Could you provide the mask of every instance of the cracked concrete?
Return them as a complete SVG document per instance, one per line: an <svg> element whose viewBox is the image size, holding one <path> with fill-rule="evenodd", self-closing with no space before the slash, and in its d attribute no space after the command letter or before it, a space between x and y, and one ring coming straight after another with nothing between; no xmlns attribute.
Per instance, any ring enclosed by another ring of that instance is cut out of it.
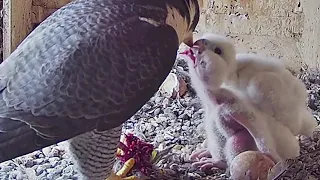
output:
<svg viewBox="0 0 320 180"><path fill-rule="evenodd" d="M197 31L200 32L212 32L229 35L234 39L238 52L247 52L260 53L269 56L273 56L281 58L286 62L288 67L294 71L298 71L302 66L314 69L320 67L320 61L319 57L320 51L320 0L314 0L263 0L206 0L202 11L202 15Z"/></svg>

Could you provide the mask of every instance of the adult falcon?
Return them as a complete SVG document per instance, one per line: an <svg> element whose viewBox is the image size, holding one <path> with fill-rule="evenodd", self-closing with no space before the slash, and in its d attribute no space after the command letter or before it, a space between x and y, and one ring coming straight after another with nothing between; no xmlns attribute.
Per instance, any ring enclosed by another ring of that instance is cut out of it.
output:
<svg viewBox="0 0 320 180"><path fill-rule="evenodd" d="M0 162L11 159L68 139L70 150L84 179L104 179L110 174L114 161L114 157L121 132L122 124L139 110L154 94L169 73L175 60L178 47L183 42L190 45L192 41L192 34L199 20L202 0L75 0L56 11L31 32L17 48L0 66Z"/></svg>

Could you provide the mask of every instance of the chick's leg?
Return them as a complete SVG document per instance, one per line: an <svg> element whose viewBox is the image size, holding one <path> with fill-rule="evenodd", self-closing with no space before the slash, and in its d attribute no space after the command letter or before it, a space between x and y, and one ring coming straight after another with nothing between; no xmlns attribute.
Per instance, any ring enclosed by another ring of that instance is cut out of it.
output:
<svg viewBox="0 0 320 180"><path fill-rule="evenodd" d="M221 132L217 125L217 121L219 121L215 118L219 116L213 111L211 111L215 113L211 114L209 110L208 112L207 110L205 117L204 123L205 125L206 137L207 138L203 143L202 147L205 147L199 151L196 151L191 154L190 159L197 161L192 164L193 167L200 167L201 170L205 170L215 168L225 169L227 165L225 159L226 161L225 157L224 148L226 143L226 139Z"/></svg>
<svg viewBox="0 0 320 180"><path fill-rule="evenodd" d="M112 174L113 167L115 162L115 155L117 150L121 135L122 125L115 128L101 132L93 131L85 133L81 135L75 137L67 141L69 150L71 155L74 159L75 165L78 171L81 176L80 179L87 180L104 180Z"/></svg>

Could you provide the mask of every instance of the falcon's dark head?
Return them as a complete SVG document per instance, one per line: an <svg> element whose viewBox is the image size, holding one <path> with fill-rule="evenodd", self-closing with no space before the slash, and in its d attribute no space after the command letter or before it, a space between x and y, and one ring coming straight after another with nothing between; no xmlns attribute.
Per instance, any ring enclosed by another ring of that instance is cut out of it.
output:
<svg viewBox="0 0 320 180"><path fill-rule="evenodd" d="M167 0L167 9L168 13L166 21L166 25L167 24L173 27L177 33L178 37L180 43L184 42L188 46L192 47L193 43L193 32L195 29L199 21L200 14L200 10L203 6L203 0Z"/></svg>
<svg viewBox="0 0 320 180"><path fill-rule="evenodd" d="M192 48L193 42L193 33L199 21L200 15L200 9L203 8L203 0L134 0L137 4L145 6L151 9L155 7L163 9L166 13L165 17L158 14L143 14L143 17L140 17L140 19L156 26L164 23L172 27L176 32L178 36L179 44L183 42Z"/></svg>

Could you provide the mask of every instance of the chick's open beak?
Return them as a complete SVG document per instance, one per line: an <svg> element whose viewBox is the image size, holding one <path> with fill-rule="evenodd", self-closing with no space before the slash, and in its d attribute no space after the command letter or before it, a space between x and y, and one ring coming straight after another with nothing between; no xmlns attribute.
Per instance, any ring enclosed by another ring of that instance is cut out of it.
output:
<svg viewBox="0 0 320 180"><path fill-rule="evenodd" d="M193 48L197 48L199 54L200 54L206 50L205 41L207 40L203 39L201 39L197 40L195 43L194 41Z"/></svg>

